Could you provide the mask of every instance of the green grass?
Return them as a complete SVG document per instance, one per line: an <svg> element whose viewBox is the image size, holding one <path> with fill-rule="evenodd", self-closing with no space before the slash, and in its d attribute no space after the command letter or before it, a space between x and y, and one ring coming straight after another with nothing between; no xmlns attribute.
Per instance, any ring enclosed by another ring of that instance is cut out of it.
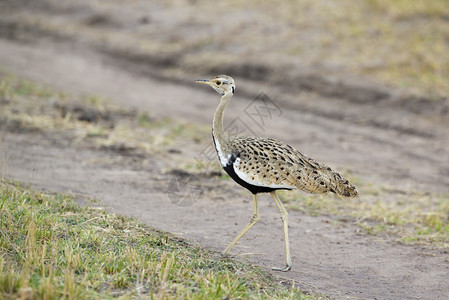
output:
<svg viewBox="0 0 449 300"><path fill-rule="evenodd" d="M41 86L32 81L23 79L19 79L14 76L2 74L4 72L0 72L1 77L0 84L0 97L13 100L17 96L34 96L42 98L47 98L53 96L54 92L50 89Z"/></svg>
<svg viewBox="0 0 449 300"><path fill-rule="evenodd" d="M289 299L315 299L287 285L283 285L261 269L233 261L190 245L168 234L157 231L132 219L106 212L100 209L79 206L74 203L70 196L38 192L5 182L0 183L0 299L28 298L33 299L106 299L116 297L127 298L242 299L276 298Z"/></svg>
<svg viewBox="0 0 449 300"><path fill-rule="evenodd" d="M397 0L393 1L385 0L366 0L369 7L374 9L380 13L386 13L392 15L397 18L408 18L416 16L433 17L444 17L448 14L449 1L445 0L421 1L423 0Z"/></svg>

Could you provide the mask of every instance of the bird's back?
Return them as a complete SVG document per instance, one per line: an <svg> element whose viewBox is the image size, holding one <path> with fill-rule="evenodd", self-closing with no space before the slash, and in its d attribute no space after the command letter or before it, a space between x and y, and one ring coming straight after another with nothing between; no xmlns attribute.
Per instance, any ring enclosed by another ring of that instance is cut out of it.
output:
<svg viewBox="0 0 449 300"><path fill-rule="evenodd" d="M356 188L346 179L341 175L330 168L306 156L289 145L273 139L260 138L256 137L235 137L229 140L228 148L233 158L233 167L237 175L246 182L253 185L267 187L275 189L288 189L297 188L309 193L323 193L332 192L345 197L353 197L358 195Z"/></svg>

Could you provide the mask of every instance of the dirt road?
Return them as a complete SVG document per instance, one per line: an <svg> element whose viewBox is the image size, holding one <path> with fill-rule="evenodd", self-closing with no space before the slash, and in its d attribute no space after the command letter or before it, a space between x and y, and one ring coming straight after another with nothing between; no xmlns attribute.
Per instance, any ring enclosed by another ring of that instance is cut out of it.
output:
<svg viewBox="0 0 449 300"><path fill-rule="evenodd" d="M275 137L285 141L309 155L374 185L394 187L398 194L412 189L424 192L447 193L449 184L449 128L444 116L428 113L428 108L420 110L421 102L408 109L389 99L366 102L308 92L299 93L255 81L248 81L236 75L237 93L227 112L229 122L238 121L240 132ZM248 221L251 212L250 195L231 182L203 176L191 179L203 192L192 205L185 206L174 203L172 188L175 179L190 179L188 174L173 173L184 159L199 156L209 144L180 145L181 149L165 155L145 155L137 158L113 149L101 150L87 145L75 144L65 137L18 130L13 132L1 129L0 156L7 159L6 178L19 180L47 190L73 193L82 202L89 198L99 198L104 206L119 213L136 217L154 227L172 232L213 250L220 251ZM338 298L375 299L445 299L449 293L449 257L446 249L401 245L391 237L368 236L359 233L359 227L349 222L337 222L333 216L315 217L293 210L289 215L293 271L276 275L283 280L293 280L299 287ZM212 74L192 74L185 78L169 81L146 71L140 64L126 58L112 55L73 41L35 38L23 41L3 38L0 42L0 66L10 73L35 80L53 88L77 94L94 94L110 98L114 104L158 117L164 116L209 125L218 99L214 92L194 86L194 79ZM264 196L261 202L261 220L233 250L233 254L267 268L283 263L282 229L276 207L269 198ZM253 101L260 91L268 95L275 106L268 107ZM395 198L394 191L386 197ZM263 117L253 113L263 111Z"/></svg>

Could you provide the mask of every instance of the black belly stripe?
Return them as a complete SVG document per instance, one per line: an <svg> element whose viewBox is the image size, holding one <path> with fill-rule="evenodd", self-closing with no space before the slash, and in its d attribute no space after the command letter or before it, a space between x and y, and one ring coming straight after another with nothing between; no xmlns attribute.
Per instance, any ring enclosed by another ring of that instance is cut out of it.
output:
<svg viewBox="0 0 449 300"><path fill-rule="evenodd" d="M266 193L271 192L277 190L291 190L291 188L276 188L268 187L253 185L245 181L238 176L235 171L234 168L233 164L239 155L239 154L236 155L232 154L226 166L223 167L223 168L233 180L243 187L247 189L252 193L254 194L261 193Z"/></svg>
<svg viewBox="0 0 449 300"><path fill-rule="evenodd" d="M232 164L229 164L224 167L223 168L233 180L243 187L247 189L252 193L254 194L261 193L266 193L282 189L287 190L291 190L291 188L275 188L260 186L253 185L243 180L236 174Z"/></svg>

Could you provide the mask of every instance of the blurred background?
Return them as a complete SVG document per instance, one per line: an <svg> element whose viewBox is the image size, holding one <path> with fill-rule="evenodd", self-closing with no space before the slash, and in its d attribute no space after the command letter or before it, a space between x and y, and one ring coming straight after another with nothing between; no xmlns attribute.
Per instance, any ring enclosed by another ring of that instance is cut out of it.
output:
<svg viewBox="0 0 449 300"><path fill-rule="evenodd" d="M80 45L86 44L109 54L136 61L146 66L148 72L172 78L184 78L185 74L201 74L226 73L252 80L262 80L291 89L310 90L328 95L345 95L349 88L370 92L364 96L384 97L385 88L392 89L396 95L401 91L401 97L410 97L438 101L447 98L449 90L449 2L445 0L422 1L418 0L361 0L328 1L324 0L252 1L150 1L127 0L117 1L65 1L49 0L29 1L0 1L0 35L24 39L43 37L74 40Z"/></svg>

